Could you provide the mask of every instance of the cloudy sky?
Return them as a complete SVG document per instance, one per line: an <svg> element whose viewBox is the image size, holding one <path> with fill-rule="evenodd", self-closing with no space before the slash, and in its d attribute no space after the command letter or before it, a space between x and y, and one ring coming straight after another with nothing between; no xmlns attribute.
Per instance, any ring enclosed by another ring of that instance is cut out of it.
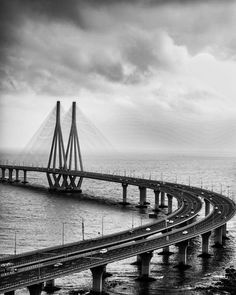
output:
<svg viewBox="0 0 236 295"><path fill-rule="evenodd" d="M0 148L24 147L54 106L57 100L61 100L64 107L70 107L72 101L77 100L84 114L89 118L118 150L141 151L215 152L236 154L236 1L198 0L159 0L154 1L142 0L117 1L105 0L90 1L76 0L59 1L47 0L0 0L0 64Z"/></svg>

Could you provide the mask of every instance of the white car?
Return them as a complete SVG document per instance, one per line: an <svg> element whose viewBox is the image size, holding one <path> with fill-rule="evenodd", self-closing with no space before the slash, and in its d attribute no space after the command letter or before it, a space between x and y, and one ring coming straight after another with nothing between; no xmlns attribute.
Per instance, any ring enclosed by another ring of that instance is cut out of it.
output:
<svg viewBox="0 0 236 295"><path fill-rule="evenodd" d="M63 263L61 262L59 262L55 264L54 263L54 267L59 267L63 265Z"/></svg>
<svg viewBox="0 0 236 295"><path fill-rule="evenodd" d="M188 234L188 231L186 230L181 233L184 235Z"/></svg>
<svg viewBox="0 0 236 295"><path fill-rule="evenodd" d="M146 227L146 231L148 231L152 230L148 227L147 229Z"/></svg>
<svg viewBox="0 0 236 295"><path fill-rule="evenodd" d="M102 254L108 253L106 252L109 251L105 248L102 249L98 252Z"/></svg>

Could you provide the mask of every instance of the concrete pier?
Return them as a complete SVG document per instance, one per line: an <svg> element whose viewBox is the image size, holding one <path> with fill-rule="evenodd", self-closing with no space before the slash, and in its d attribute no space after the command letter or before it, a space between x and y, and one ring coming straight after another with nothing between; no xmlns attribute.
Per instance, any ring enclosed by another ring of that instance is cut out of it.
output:
<svg viewBox="0 0 236 295"><path fill-rule="evenodd" d="M126 183L122 183L123 195L123 201L120 203L124 205L128 204L127 199L127 190L128 184Z"/></svg>
<svg viewBox="0 0 236 295"><path fill-rule="evenodd" d="M136 207L143 208L147 207L146 204L146 189L147 191L146 187L139 187L140 195L140 201L138 206Z"/></svg>
<svg viewBox="0 0 236 295"><path fill-rule="evenodd" d="M165 192L163 191L161 191L161 202L159 207L162 208L166 207L165 202Z"/></svg>
<svg viewBox="0 0 236 295"><path fill-rule="evenodd" d="M222 226L221 226L215 229L215 235L214 239L215 245L213 246L217 247L221 247L222 245Z"/></svg>
<svg viewBox="0 0 236 295"><path fill-rule="evenodd" d="M169 256L174 253L170 251L170 246L166 246L164 247L163 247L162 251L157 254L160 255L164 255Z"/></svg>
<svg viewBox="0 0 236 295"><path fill-rule="evenodd" d="M48 288L52 288L52 290L55 286L55 280L53 279L51 280L49 280L45 282L45 287Z"/></svg>
<svg viewBox="0 0 236 295"><path fill-rule="evenodd" d="M15 173L16 171L15 182L19 182L19 170L17 168L16 170Z"/></svg>
<svg viewBox="0 0 236 295"><path fill-rule="evenodd" d="M27 179L27 170L23 170L24 174L24 179L22 183L26 184L27 182L28 184Z"/></svg>
<svg viewBox="0 0 236 295"><path fill-rule="evenodd" d="M222 224L222 237L223 239L227 239L227 224L226 222L223 226Z"/></svg>
<svg viewBox="0 0 236 295"><path fill-rule="evenodd" d="M177 244L177 245L179 249L179 261L177 267L182 268L186 268L187 266L187 254L188 240L184 241L183 241Z"/></svg>
<svg viewBox="0 0 236 295"><path fill-rule="evenodd" d="M207 216L210 212L210 202L206 199L204 199L205 205L205 216Z"/></svg>
<svg viewBox="0 0 236 295"><path fill-rule="evenodd" d="M141 261L140 276L141 279L148 279L150 275L150 262L153 255L153 252L148 252L140 254Z"/></svg>
<svg viewBox="0 0 236 295"><path fill-rule="evenodd" d="M154 190L155 198L155 204L154 211L157 212L159 211L159 199L160 191L158 190Z"/></svg>
<svg viewBox="0 0 236 295"><path fill-rule="evenodd" d="M30 295L40 295L42 291L43 287L43 283L39 283L39 284L32 285L27 287L29 291Z"/></svg>
<svg viewBox="0 0 236 295"><path fill-rule="evenodd" d="M93 283L92 290L93 294L101 294L103 291L103 282L104 278L103 275L106 269L106 265L102 265L102 266L95 267L90 269L92 273L93 279Z"/></svg>
<svg viewBox="0 0 236 295"><path fill-rule="evenodd" d="M168 202L168 214L172 213L173 200L173 196L169 194L167 194Z"/></svg>
<svg viewBox="0 0 236 295"><path fill-rule="evenodd" d="M2 170L2 174L1 179L3 182L5 179L5 175L6 169L4 168L0 169Z"/></svg>
<svg viewBox="0 0 236 295"><path fill-rule="evenodd" d="M173 254L174 253L170 251L170 246L166 246L164 247L163 247L162 251L158 253L158 255L162 255L169 256ZM170 230L172 229L168 229L163 232L164 233L172 231ZM169 241L169 236L166 236L166 241Z"/></svg>
<svg viewBox="0 0 236 295"><path fill-rule="evenodd" d="M206 233L205 233L201 235L202 239L202 253L198 256L203 257L210 257L209 250L209 239L211 235L211 231Z"/></svg>
<svg viewBox="0 0 236 295"><path fill-rule="evenodd" d="M141 255L139 253L137 256L136 262L133 264L139 264L137 265L141 264Z"/></svg>
<svg viewBox="0 0 236 295"><path fill-rule="evenodd" d="M13 176L12 178L13 174L13 169L9 169L11 168L7 169L9 170L9 175L8 180L11 184L13 181Z"/></svg>
<svg viewBox="0 0 236 295"><path fill-rule="evenodd" d="M177 204L179 209L181 207L181 203L182 203L180 199L177 199Z"/></svg>

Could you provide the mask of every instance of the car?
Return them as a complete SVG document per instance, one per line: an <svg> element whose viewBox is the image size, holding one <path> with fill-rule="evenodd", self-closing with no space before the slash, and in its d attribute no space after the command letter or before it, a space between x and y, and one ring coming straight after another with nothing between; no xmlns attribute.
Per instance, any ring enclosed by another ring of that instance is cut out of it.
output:
<svg viewBox="0 0 236 295"><path fill-rule="evenodd" d="M152 230L148 227L147 229L146 227L146 231L148 231Z"/></svg>
<svg viewBox="0 0 236 295"><path fill-rule="evenodd" d="M184 215L179 216L182 218L184 218Z"/></svg>
<svg viewBox="0 0 236 295"><path fill-rule="evenodd" d="M178 216L177 214L175 217L176 219L180 217Z"/></svg>
<svg viewBox="0 0 236 295"><path fill-rule="evenodd" d="M131 235L134 231L135 230L129 230L129 232Z"/></svg>
<svg viewBox="0 0 236 295"><path fill-rule="evenodd" d="M223 212L219 211L218 210L218 214L221 214Z"/></svg>
<svg viewBox="0 0 236 295"><path fill-rule="evenodd" d="M108 253L106 252L109 251L105 248L102 249L98 252L102 254Z"/></svg>
<svg viewBox="0 0 236 295"><path fill-rule="evenodd" d="M172 220L167 221L172 224L173 223L175 222Z"/></svg>
<svg viewBox="0 0 236 295"><path fill-rule="evenodd" d="M189 214L186 214L186 217L189 217Z"/></svg>
<svg viewBox="0 0 236 295"><path fill-rule="evenodd" d="M54 263L54 267L59 267L63 265L63 263L61 262L59 262L55 264Z"/></svg>
<svg viewBox="0 0 236 295"><path fill-rule="evenodd" d="M10 267L14 265L13 263L9 262L5 263L4 263L0 265L0 267Z"/></svg>
<svg viewBox="0 0 236 295"><path fill-rule="evenodd" d="M216 211L218 208L218 206L215 206Z"/></svg>
<svg viewBox="0 0 236 295"><path fill-rule="evenodd" d="M184 235L188 234L188 232L189 231L185 230L181 233Z"/></svg>

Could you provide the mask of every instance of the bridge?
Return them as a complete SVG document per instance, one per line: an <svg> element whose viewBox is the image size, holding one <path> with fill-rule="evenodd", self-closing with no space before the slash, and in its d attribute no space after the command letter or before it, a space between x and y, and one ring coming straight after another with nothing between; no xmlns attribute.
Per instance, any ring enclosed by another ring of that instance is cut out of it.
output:
<svg viewBox="0 0 236 295"><path fill-rule="evenodd" d="M84 240L79 242L62 245L24 253L0 259L0 265L5 266L5 270L0 272L0 293L13 294L18 288L27 287L32 295L39 295L44 285L53 289L55 278L74 273L90 269L93 277L93 292L99 294L103 291L104 274L106 270L106 265L115 261L137 256L137 261L140 265L140 277L147 280L150 275L150 262L154 251L162 249L162 255L170 255L169 246L176 245L179 250L179 259L177 266L183 269L188 267L187 258L187 248L190 240L197 236L201 236L202 246L202 257L209 257L209 239L214 230L214 238L215 246L222 247L223 240L226 236L226 230L227 222L232 218L236 211L236 207L233 201L227 197L217 193L188 185L117 175L99 173L84 171L82 161L76 127L76 112L75 103L73 103L72 114L72 123L67 147L65 150L60 124L60 103L57 101L57 117L52 144L47 167L40 167L13 165L0 165L1 175L1 181L11 183L20 181L19 174L23 172L23 183L27 185L27 172L33 171L40 173L46 173L50 190L62 193L69 192L75 192L80 193L83 179L87 178L110 182L120 183L123 189L121 204L128 205L128 199L127 190L128 186L138 186L139 193L138 207L147 207L146 193L148 188L153 191L154 201L154 211L159 211L162 207L167 207L167 217L143 226L93 239ZM177 200L177 209L173 212L173 198ZM204 210L204 218L197 218L200 210Z"/></svg>

